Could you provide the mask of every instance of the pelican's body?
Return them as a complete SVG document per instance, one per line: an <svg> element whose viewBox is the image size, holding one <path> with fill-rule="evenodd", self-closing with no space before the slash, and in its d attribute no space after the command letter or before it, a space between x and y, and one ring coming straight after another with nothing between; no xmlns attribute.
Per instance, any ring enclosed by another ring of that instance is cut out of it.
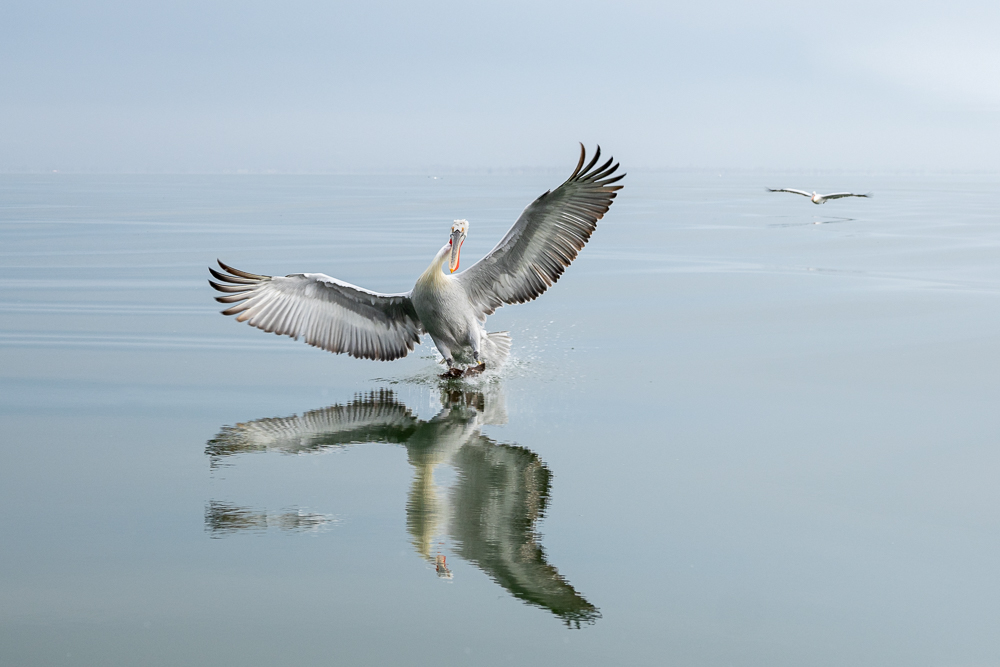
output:
<svg viewBox="0 0 1000 667"><path fill-rule="evenodd" d="M437 254L427 269L418 279L410 294L414 309L423 326L449 366L478 366L483 363L500 364L509 352L509 337L504 333L488 334L484 327L485 317L476 317L476 308L458 277L443 272L442 266L448 263L454 243L450 240ZM455 221L453 229L465 234L468 228L467 220Z"/></svg>
<svg viewBox="0 0 1000 667"><path fill-rule="evenodd" d="M610 160L595 169L601 148L584 168L585 155L582 148L578 167L559 188L545 193L528 206L502 240L487 256L457 276L461 247L470 229L467 220L455 220L447 243L436 254L409 293L379 294L321 274L293 274L280 278L243 272L218 262L227 274L210 269L212 275L227 285L209 281L216 290L230 294L215 298L220 302L238 304L222 312L269 332L288 335L329 351L368 359L391 360L405 356L420 340L421 333L429 334L454 376L498 365L509 355L510 339L506 332L486 333L485 318L502 305L533 300L554 283L582 248L622 186L614 184L624 176L612 176L619 166Z"/></svg>
<svg viewBox="0 0 1000 667"><path fill-rule="evenodd" d="M776 189L766 188L770 192L785 192L797 194L808 197L815 205L825 204L828 200L850 197L858 197L867 198L871 196L871 193L863 194L858 194L846 192L836 193L832 193L824 195L818 194L814 191L810 193L805 191L794 189Z"/></svg>

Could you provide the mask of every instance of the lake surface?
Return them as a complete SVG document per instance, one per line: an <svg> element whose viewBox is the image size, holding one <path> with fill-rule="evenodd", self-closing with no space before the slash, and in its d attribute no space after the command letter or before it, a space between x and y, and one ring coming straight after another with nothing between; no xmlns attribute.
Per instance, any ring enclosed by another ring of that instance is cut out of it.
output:
<svg viewBox="0 0 1000 667"><path fill-rule="evenodd" d="M528 201L562 181L562 172L355 176L166 176L0 175L0 534L0 663L7 665L980 665L1000 663L1000 183L998 174L634 172L589 244L558 284L536 302L499 309L487 326L513 334L513 358L502 372L446 385L429 342L401 361L380 364L331 354L220 317L205 269L216 259L256 273L323 272L374 290L406 291L446 239L453 218L470 219L464 267L492 248ZM764 186L875 192L875 197L813 205L801 196L765 193Z"/></svg>

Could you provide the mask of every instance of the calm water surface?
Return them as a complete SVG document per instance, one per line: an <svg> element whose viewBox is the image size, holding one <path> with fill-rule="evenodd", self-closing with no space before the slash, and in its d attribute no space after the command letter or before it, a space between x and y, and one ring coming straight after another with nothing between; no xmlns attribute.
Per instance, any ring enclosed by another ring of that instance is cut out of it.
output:
<svg viewBox="0 0 1000 667"><path fill-rule="evenodd" d="M886 665L983 665L1000 663L1000 225L997 174L944 174L635 172L579 260L538 302L498 310L488 327L513 333L513 358L503 371L471 382L443 384L432 345L384 365L337 356L220 317L205 269L215 259L268 275L317 270L380 291L408 290L459 217L472 221L463 256L466 266L490 249L526 204L565 175L537 174L363 176L0 176L0 503L0 663L7 665ZM875 198L813 205L802 197L765 193L764 187L875 191Z"/></svg>

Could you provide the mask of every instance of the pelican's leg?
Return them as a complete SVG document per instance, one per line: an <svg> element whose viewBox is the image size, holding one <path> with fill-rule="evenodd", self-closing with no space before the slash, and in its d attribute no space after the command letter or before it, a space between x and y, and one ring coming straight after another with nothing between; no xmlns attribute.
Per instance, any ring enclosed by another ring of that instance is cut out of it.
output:
<svg viewBox="0 0 1000 667"><path fill-rule="evenodd" d="M470 376L481 374L486 369L486 365L482 358L481 351L481 345L482 339L486 337L486 332L480 327L470 326L469 343L473 350L474 366L466 368L464 374Z"/></svg>
<svg viewBox="0 0 1000 667"><path fill-rule="evenodd" d="M466 368L463 373L464 376L471 376L481 374L485 369L485 363L482 359L481 350L481 340L485 333L482 328L472 324L469 329L467 341L470 348L472 349L473 365Z"/></svg>
<svg viewBox="0 0 1000 667"><path fill-rule="evenodd" d="M461 377L462 373L462 370L455 367L455 362L451 351L448 346L432 336L432 339L441 354L442 354L444 361L448 366L448 370L439 376L444 379Z"/></svg>
<svg viewBox="0 0 1000 667"><path fill-rule="evenodd" d="M480 349L481 333L474 328L470 328L469 339L469 344L473 351L474 364L478 365L482 362Z"/></svg>

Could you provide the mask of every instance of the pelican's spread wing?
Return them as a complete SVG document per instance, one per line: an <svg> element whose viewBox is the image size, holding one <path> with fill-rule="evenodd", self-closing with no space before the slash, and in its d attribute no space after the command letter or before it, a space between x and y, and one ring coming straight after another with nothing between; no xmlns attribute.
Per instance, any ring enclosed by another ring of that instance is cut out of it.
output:
<svg viewBox="0 0 1000 667"><path fill-rule="evenodd" d="M561 186L542 195L526 208L506 235L488 255L457 277L483 318L504 304L521 303L535 299L556 281L586 243L622 186L613 184L625 175L612 176L619 166L611 159L595 168L600 155L600 147L584 168L585 152L581 144L581 156L576 169Z"/></svg>
<svg viewBox="0 0 1000 667"><path fill-rule="evenodd" d="M785 192L797 194L808 197L812 198L812 193L807 192L795 189L776 189L766 188L770 192Z"/></svg>
<svg viewBox="0 0 1000 667"><path fill-rule="evenodd" d="M858 194L846 192L841 193L835 193L823 195L819 195L824 199L837 199L847 197L864 197L866 198L871 196L871 193L863 194Z"/></svg>
<svg viewBox="0 0 1000 667"><path fill-rule="evenodd" d="M226 284L209 281L215 289L229 294L215 298L219 303L237 303L223 312L264 331L303 339L306 343L336 353L346 353L354 357L381 360L391 360L406 356L419 342L423 329L408 294L382 294L364 289L322 274L294 274L283 277L274 277L252 274L231 268L219 261L224 273L209 269L213 276Z"/></svg>

